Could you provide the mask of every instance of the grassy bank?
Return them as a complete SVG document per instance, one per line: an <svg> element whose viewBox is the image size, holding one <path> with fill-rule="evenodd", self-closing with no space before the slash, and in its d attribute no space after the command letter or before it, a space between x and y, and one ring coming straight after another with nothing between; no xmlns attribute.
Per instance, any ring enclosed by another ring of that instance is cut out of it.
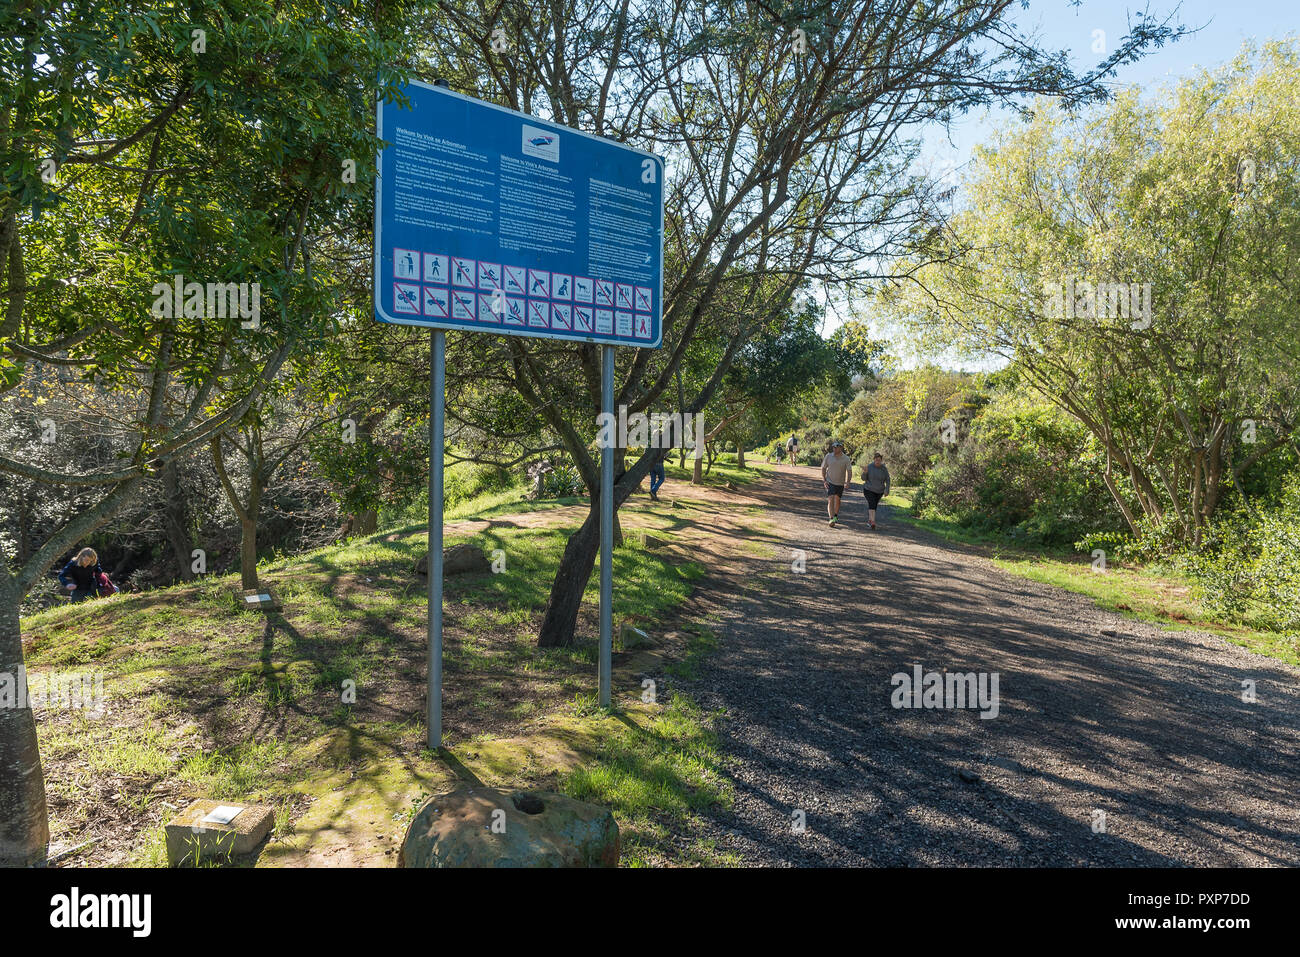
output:
<svg viewBox="0 0 1300 957"><path fill-rule="evenodd" d="M703 487L724 488L728 486L742 487L758 481L771 467L759 459L747 457L745 469L741 469L736 466L734 453L725 453L713 465L708 473L701 476ZM693 462L688 456L685 468L677 466L678 457L674 456L666 463L665 474L670 478L689 483L693 475Z"/></svg>
<svg viewBox="0 0 1300 957"><path fill-rule="evenodd" d="M1293 664L1300 664L1300 645L1293 636L1243 625L1197 599L1190 581L1174 569L1109 563L1103 572L1094 569L1091 557L1068 549L1037 549L992 534L970 530L952 521L917 517L911 510L913 489L903 488L894 491L885 502L898 506L898 514L912 524L952 542L973 547L1003 569L1017 576L1062 588L1091 598L1098 606L1138 620L1157 623L1171 630L1190 629L1212 633L1252 651Z"/></svg>
<svg viewBox="0 0 1300 957"><path fill-rule="evenodd" d="M444 643L444 755L425 750L424 705L426 598L412 567L424 550L425 529L409 526L262 565L262 584L280 603L274 612L249 611L237 602L238 576L51 609L24 619L25 652L33 677L82 673L102 676L106 706L102 715L64 707L37 712L55 844L66 848L92 842L63 864L154 865L165 863L162 824L194 797L259 802L275 808L276 831L259 864L390 863L406 821L421 796L468 780L499 786L558 789L612 806L625 833L625 863L655 865L716 860L710 847L678 839L694 813L728 799L709 716L682 695L645 702L639 674L691 659L710 644L681 609L704 570L693 558L693 537L710 533L705 510L689 508L690 487L678 489L687 506L639 501L620 513L627 544L615 550L615 622L635 622L657 636L656 647L616 654L616 712L594 712L598 584L594 575L584 596L577 643L572 648L538 650L534 638L567 535L587 511L583 502L519 502L517 489L491 493L458 507L446 543L472 542L505 565L497 572L447 578ZM734 510L738 522L752 512L711 498L707 512Z"/></svg>

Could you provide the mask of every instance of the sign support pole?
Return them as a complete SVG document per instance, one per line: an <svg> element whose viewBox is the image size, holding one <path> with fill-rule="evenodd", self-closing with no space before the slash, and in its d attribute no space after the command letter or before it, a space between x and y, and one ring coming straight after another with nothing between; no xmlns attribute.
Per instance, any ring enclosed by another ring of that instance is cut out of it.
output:
<svg viewBox="0 0 1300 957"><path fill-rule="evenodd" d="M429 523L428 534L428 614L427 710L428 748L436 752L441 747L442 729L442 665L443 545L444 452L445 342L445 330L433 328L431 339L430 417L429 428L430 450L430 468L428 492Z"/></svg>
<svg viewBox="0 0 1300 957"><path fill-rule="evenodd" d="M612 677L612 558L613 536L613 490L614 442L608 442L601 450L600 532L600 604L599 705L603 708L610 708ZM613 416L615 347L607 344L601 348L602 411L608 416Z"/></svg>

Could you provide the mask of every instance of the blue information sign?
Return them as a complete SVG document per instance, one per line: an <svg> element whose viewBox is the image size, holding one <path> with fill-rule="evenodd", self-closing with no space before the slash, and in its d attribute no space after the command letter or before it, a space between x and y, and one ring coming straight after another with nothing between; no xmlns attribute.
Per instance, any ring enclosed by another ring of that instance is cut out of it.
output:
<svg viewBox="0 0 1300 957"><path fill-rule="evenodd" d="M374 305L376 318L382 322L648 347L661 345L663 201L661 161L650 153L413 80L405 90L411 108L378 102L376 120L377 135L388 144L379 154L375 198Z"/></svg>

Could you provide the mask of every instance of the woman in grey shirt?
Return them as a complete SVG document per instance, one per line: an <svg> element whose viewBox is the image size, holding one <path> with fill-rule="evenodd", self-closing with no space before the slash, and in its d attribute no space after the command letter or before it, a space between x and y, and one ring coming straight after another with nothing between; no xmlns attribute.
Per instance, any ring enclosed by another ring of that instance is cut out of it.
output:
<svg viewBox="0 0 1300 957"><path fill-rule="evenodd" d="M878 452L874 454L873 461L864 468L862 473L863 487L869 510L869 522L871 530L876 528L876 512L882 497L887 494L890 486L890 476L887 468L883 463L883 455Z"/></svg>

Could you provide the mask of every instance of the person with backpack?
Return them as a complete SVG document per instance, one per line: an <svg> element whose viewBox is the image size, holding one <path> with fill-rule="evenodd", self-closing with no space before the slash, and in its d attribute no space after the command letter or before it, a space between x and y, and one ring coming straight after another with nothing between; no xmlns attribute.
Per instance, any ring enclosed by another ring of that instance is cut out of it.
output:
<svg viewBox="0 0 1300 957"><path fill-rule="evenodd" d="M79 602L96 596L113 594L118 590L109 580L99 563L97 553L88 547L82 549L75 557L68 562L58 574L58 578L62 586L71 593L70 597L72 602Z"/></svg>
<svg viewBox="0 0 1300 957"><path fill-rule="evenodd" d="M876 514L881 499L888 493L890 486L890 477L888 469L884 464L882 453L876 452L873 457L873 461L862 470L863 489L869 510L869 524L871 529L876 529Z"/></svg>
<svg viewBox="0 0 1300 957"><path fill-rule="evenodd" d="M786 448L789 460L789 464L793 465L797 464L797 457L799 449L799 443L796 435L793 432L786 444Z"/></svg>

